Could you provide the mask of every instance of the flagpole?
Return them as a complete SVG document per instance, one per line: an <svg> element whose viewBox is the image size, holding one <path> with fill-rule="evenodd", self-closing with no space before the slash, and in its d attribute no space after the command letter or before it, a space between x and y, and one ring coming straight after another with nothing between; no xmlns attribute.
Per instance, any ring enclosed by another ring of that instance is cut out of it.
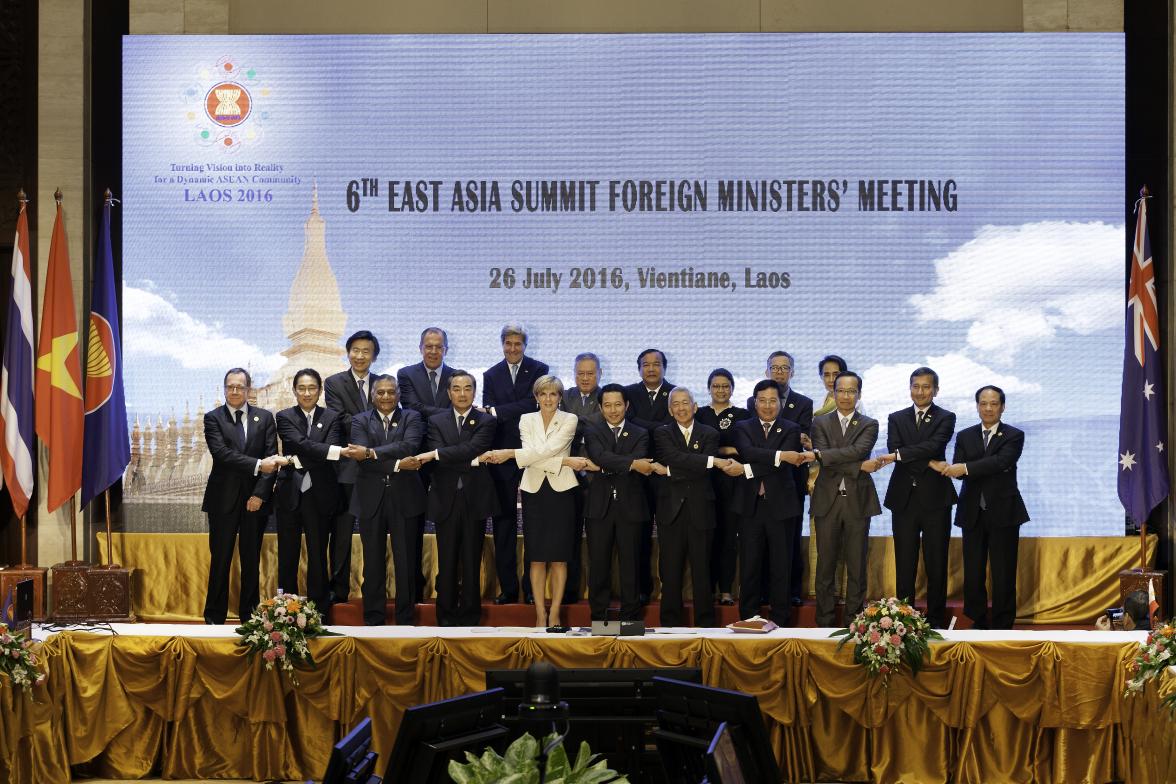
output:
<svg viewBox="0 0 1176 784"><path fill-rule="evenodd" d="M76 495L70 498L71 549L71 563L78 563L77 554L76 529Z"/></svg>
<svg viewBox="0 0 1176 784"><path fill-rule="evenodd" d="M34 568L27 561L27 543L26 520L26 515L21 514L20 519L21 562L14 568L21 569L27 569Z"/></svg>
<svg viewBox="0 0 1176 784"><path fill-rule="evenodd" d="M114 562L112 552L111 506L110 502L109 487L103 493L105 505L106 527L106 532L107 538L106 542L108 563L106 568L117 568L120 566Z"/></svg>

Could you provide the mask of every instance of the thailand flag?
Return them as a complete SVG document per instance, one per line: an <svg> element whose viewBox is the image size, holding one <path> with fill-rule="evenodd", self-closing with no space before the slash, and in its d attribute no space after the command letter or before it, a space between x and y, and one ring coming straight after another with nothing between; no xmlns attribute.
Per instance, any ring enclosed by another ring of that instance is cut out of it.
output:
<svg viewBox="0 0 1176 784"><path fill-rule="evenodd" d="M23 199L18 218L11 271L11 295L8 307L0 382L0 434L4 446L0 450L1 483L7 486L16 516L21 517L26 514L33 491L34 479L33 437L34 425L33 358L33 317L27 215Z"/></svg>

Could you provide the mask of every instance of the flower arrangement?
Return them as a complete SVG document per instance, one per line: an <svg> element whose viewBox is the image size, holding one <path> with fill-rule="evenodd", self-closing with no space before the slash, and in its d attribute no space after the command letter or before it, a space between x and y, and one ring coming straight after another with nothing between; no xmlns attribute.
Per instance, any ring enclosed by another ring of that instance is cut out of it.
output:
<svg viewBox="0 0 1176 784"><path fill-rule="evenodd" d="M1148 682L1160 678L1170 666L1176 664L1176 630L1171 621L1167 623L1156 621L1144 642L1140 644L1133 658L1125 667L1130 678L1125 688L1124 697L1139 695ZM1176 716L1176 692L1172 692L1160 702Z"/></svg>
<svg viewBox="0 0 1176 784"><path fill-rule="evenodd" d="M884 686L888 683L889 676L906 664L913 674L919 671L928 653L928 641L943 639L941 635L929 625L923 615L907 602L893 597L870 602L854 619L847 628L833 632L830 637L841 637L837 650L848 643L854 644L854 662L866 665L869 676L882 676Z"/></svg>
<svg viewBox="0 0 1176 784"><path fill-rule="evenodd" d="M591 753L589 745L582 741L575 761L570 760L559 736L552 734L544 738L544 747L550 751L541 777L540 772L540 744L531 734L526 733L510 744L503 757L488 746L480 757L466 751L466 764L451 759L448 768L449 777L458 784L495 784L499 782L516 782L520 784L537 784L541 781L558 782L565 784L597 784L604 781L613 784L628 784L628 778L608 768L606 761Z"/></svg>
<svg viewBox="0 0 1176 784"><path fill-rule="evenodd" d="M307 642L309 638L323 634L322 618L313 602L294 594L285 594L280 590L275 597L262 600L249 619L235 630L242 638L240 643L248 648L247 654L250 658L259 653L265 661L265 670L272 670L276 665L290 675L292 682L297 684L295 666L314 668L315 664Z"/></svg>
<svg viewBox="0 0 1176 784"><path fill-rule="evenodd" d="M36 653L32 650L34 642L20 633L11 631L5 623L0 622L0 672L8 676L14 686L24 689L26 693L31 691L34 685L40 685L47 676L39 669Z"/></svg>

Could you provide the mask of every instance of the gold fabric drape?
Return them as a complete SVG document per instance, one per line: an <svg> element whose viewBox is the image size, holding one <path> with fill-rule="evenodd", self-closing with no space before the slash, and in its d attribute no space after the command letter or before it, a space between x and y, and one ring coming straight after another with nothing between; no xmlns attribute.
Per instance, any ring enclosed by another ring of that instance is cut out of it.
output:
<svg viewBox="0 0 1176 784"><path fill-rule="evenodd" d="M1070 538L1021 538L1018 563L1018 622L1057 625L1089 625L1108 608L1120 605L1118 572L1139 565L1139 540L1125 537L1078 537ZM136 570L133 580L133 610L141 620L150 622L201 621L209 558L207 535L201 534L116 533L112 541L115 561ZM870 537L867 597L893 595L895 582L892 538ZM276 536L267 533L263 546L261 566L261 595L272 595L276 588ZM948 593L950 599L962 598L962 566L961 539L953 538L950 543ZM482 560L482 596L487 599L496 595L492 537L487 537ZM436 565L435 537L425 536L424 563L427 582L425 596L432 596ZM359 578L362 573L362 552L357 535L352 542L352 596L359 596ZM238 586L235 554L230 581L229 607L236 607ZM386 589L390 597L394 595L394 570L389 551ZM1148 562L1153 562L1157 537L1148 535ZM105 564L105 534L98 534L98 553ZM917 588L921 595L926 586L920 563ZM808 569L810 595L815 562ZM656 576L656 538L654 569Z"/></svg>
<svg viewBox="0 0 1176 784"><path fill-rule="evenodd" d="M30 697L0 686L0 781L68 782L69 766L87 762L97 775L132 778L154 771L164 778L304 779L322 776L333 741L366 715L373 719L375 748L385 761L405 707L483 689L485 669L522 667L541 659L562 667L700 666L705 683L755 694L761 704L784 779L897 782L1164 782L1176 777L1176 725L1159 706L1155 687L1138 698L1123 699L1124 665L1137 647L1132 643L1066 643L1047 641L951 642L933 644L929 664L917 677L895 675L888 690L852 662L852 653L829 640L718 638L326 638L311 642L319 668L299 673L300 688L246 656L235 640L176 637L100 636L77 632L57 635L43 644L50 679ZM1158 693L1176 691L1176 678L1167 678Z"/></svg>

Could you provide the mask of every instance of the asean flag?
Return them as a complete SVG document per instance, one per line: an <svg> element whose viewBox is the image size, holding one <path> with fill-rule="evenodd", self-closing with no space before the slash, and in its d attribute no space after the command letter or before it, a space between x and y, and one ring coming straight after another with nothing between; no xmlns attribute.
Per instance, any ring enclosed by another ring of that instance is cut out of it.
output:
<svg viewBox="0 0 1176 784"><path fill-rule="evenodd" d="M46 498L48 511L54 511L71 498L81 488L84 421L78 334L66 237L59 194L50 247L36 364L35 394L36 400L35 430L50 455Z"/></svg>

